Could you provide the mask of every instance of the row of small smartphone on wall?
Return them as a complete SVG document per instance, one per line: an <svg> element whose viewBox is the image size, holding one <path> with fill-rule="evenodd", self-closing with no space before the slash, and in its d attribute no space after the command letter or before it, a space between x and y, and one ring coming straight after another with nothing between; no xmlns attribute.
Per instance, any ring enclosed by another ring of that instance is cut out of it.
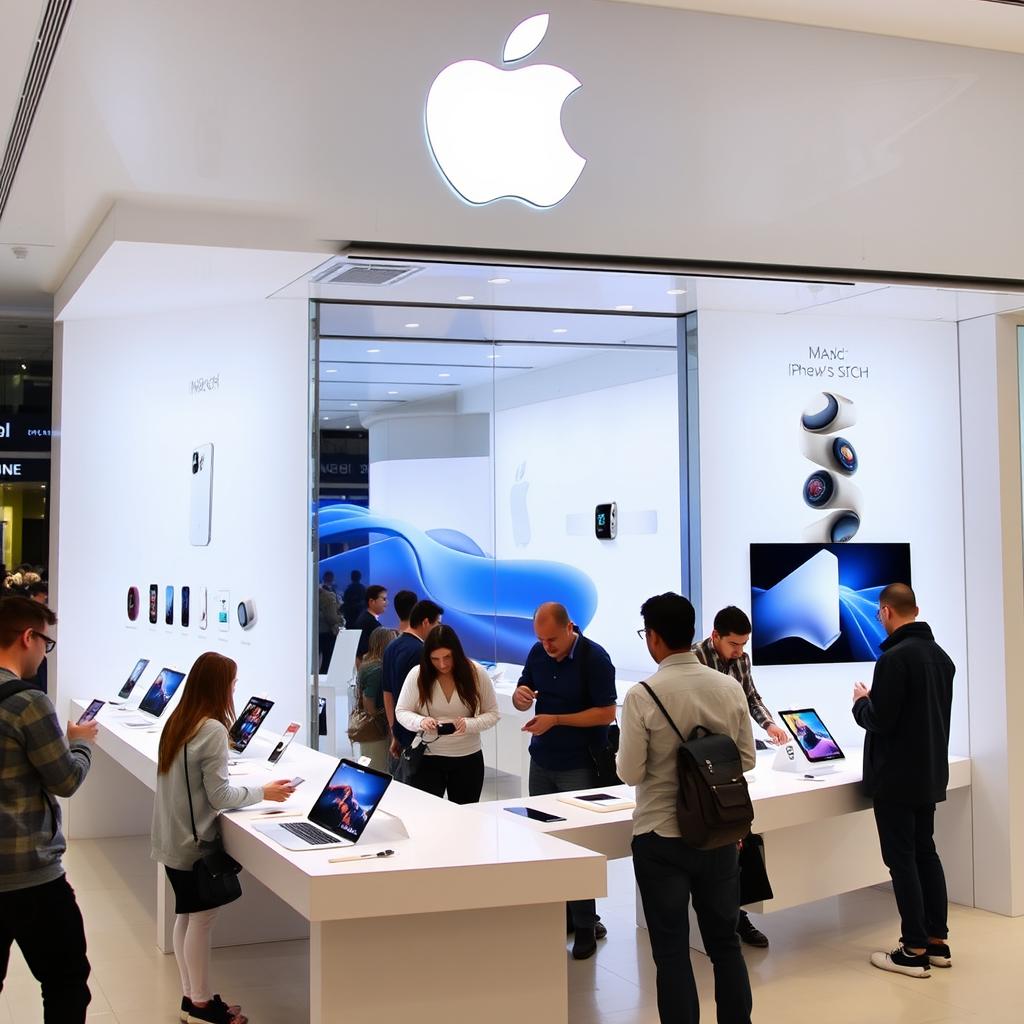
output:
<svg viewBox="0 0 1024 1024"><path fill-rule="evenodd" d="M193 588L186 586L180 587L180 598L176 605L175 587L169 585L164 587L164 621L166 625L174 625L176 606L182 628L189 628L194 617L199 630L208 629L208 604L206 587ZM218 590L215 599L215 612L218 629L226 632L230 627L231 599L229 590ZM238 602L235 612L239 625L244 629L251 629L256 621L256 612L253 600L248 598ZM137 621L141 610L140 593L138 587L130 586L127 593L126 608L129 621ZM157 624L159 619L159 586L151 583L149 590L148 619L151 624Z"/></svg>
<svg viewBox="0 0 1024 1024"><path fill-rule="evenodd" d="M131 728L158 728L164 712L185 680L185 673L164 667L160 670L137 705L128 707L132 693L150 662L141 657L115 697L108 700L94 699L78 720L78 724L90 721L108 704L115 710L134 717L121 719L119 724ZM235 752L242 754L273 708L274 702L267 698L254 696L249 698L244 709L229 730L229 743ZM276 763L300 730L300 724L292 722L267 759L272 763Z"/></svg>

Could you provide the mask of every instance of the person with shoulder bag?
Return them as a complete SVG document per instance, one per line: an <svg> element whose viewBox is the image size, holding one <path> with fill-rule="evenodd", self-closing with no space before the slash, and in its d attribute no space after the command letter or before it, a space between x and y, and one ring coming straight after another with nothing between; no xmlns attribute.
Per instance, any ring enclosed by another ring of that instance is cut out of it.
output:
<svg viewBox="0 0 1024 1024"><path fill-rule="evenodd" d="M718 1024L750 1024L752 1008L751 987L737 932L740 905L738 839L749 829L751 809L741 773L755 767L755 746L744 692L731 678L703 665L691 651L695 622L694 608L685 597L670 592L652 597L640 608L645 627L640 632L659 669L648 681L629 689L623 705L617 770L624 783L637 787L632 846L634 870L647 922L655 966L659 1017L664 1024L698 1024L700 1007L689 951L689 906L691 898L714 974ZM711 785L692 755L695 744L704 746L703 769L715 768L716 781ZM725 801L718 801L719 775L723 778Z"/></svg>
<svg viewBox="0 0 1024 1024"><path fill-rule="evenodd" d="M448 625L437 625L427 635L420 664L407 675L395 708L396 720L410 732L419 734L426 749L402 781L440 798L446 794L453 803L463 804L479 802L486 772L479 733L495 727L499 719L497 700L493 685L485 669L467 658L457 633ZM416 749L412 747L402 753L405 758Z"/></svg>
<svg viewBox="0 0 1024 1024"><path fill-rule="evenodd" d="M152 858L163 864L175 896L174 951L182 982L181 1020L193 1024L247 1024L239 1006L230 1006L209 990L210 939L218 908L241 894L234 876L241 867L223 852L218 821L219 811L249 806L263 800L282 802L295 790L286 779L259 786L231 786L228 776L228 729L234 718L233 698L238 668L233 660L214 652L201 653L189 672L180 702L170 715L160 737L152 835Z"/></svg>
<svg viewBox="0 0 1024 1024"><path fill-rule="evenodd" d="M355 687L355 703L350 714L347 732L350 742L359 745L359 753L370 758L370 767L386 772L390 732L383 702L383 670L382 661L384 650L399 634L396 630L379 626L370 636L368 651L357 672Z"/></svg>

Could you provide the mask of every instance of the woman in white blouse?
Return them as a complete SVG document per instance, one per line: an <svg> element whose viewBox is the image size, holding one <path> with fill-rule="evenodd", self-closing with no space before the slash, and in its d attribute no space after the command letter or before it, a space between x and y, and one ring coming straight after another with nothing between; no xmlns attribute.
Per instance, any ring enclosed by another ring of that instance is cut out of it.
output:
<svg viewBox="0 0 1024 1024"><path fill-rule="evenodd" d="M499 717L496 696L490 677L481 665L468 659L456 632L449 625L437 625L426 637L420 665L410 671L405 680L395 710L396 718L405 729L422 734L428 750L409 783L422 790L461 804L479 802L484 778L484 763L479 734L495 726Z"/></svg>

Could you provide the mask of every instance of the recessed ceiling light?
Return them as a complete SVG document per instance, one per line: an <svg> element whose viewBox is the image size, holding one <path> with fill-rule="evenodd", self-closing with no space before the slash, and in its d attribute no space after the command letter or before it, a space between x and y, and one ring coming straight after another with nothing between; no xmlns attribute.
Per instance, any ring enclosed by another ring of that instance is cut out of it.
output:
<svg viewBox="0 0 1024 1024"><path fill-rule="evenodd" d="M618 305L614 307L616 311L632 311L634 308L634 306L629 304L624 304L622 305Z"/></svg>
<svg viewBox="0 0 1024 1024"><path fill-rule="evenodd" d="M398 395L399 392L394 390L389 390L391 391L387 391L388 395Z"/></svg>
<svg viewBox="0 0 1024 1024"><path fill-rule="evenodd" d="M23 371L27 371L27 366L25 363L21 363L21 368Z"/></svg>
<svg viewBox="0 0 1024 1024"><path fill-rule="evenodd" d="M372 348L367 350L368 355L369 354L376 354L380 352L380 348Z"/></svg>
<svg viewBox="0 0 1024 1024"><path fill-rule="evenodd" d="M439 379L440 378L448 378L450 377L450 373L444 372L442 372L438 374Z"/></svg>
<svg viewBox="0 0 1024 1024"><path fill-rule="evenodd" d="M502 285L510 283L510 279L502 277L497 277L489 279L487 283L494 285Z"/></svg>
<svg viewBox="0 0 1024 1024"><path fill-rule="evenodd" d="M475 296L466 294L464 295L460 295L456 297L458 301L467 302L474 301Z"/></svg>
<svg viewBox="0 0 1024 1024"><path fill-rule="evenodd" d="M337 369L333 368L329 368L324 371L328 374L334 374L338 372Z"/></svg>
<svg viewBox="0 0 1024 1024"><path fill-rule="evenodd" d="M556 328L552 330L552 333L557 334L561 334L568 333L568 328Z"/></svg>
<svg viewBox="0 0 1024 1024"><path fill-rule="evenodd" d="M672 288L667 290L666 294L671 295L679 295L686 294L686 288Z"/></svg>
<svg viewBox="0 0 1024 1024"><path fill-rule="evenodd" d="M345 430L351 429L350 424L346 423L344 427Z"/></svg>
<svg viewBox="0 0 1024 1024"><path fill-rule="evenodd" d="M350 407L354 408L358 407L358 403L356 402L352 402L348 404L350 405Z"/></svg>
<svg viewBox="0 0 1024 1024"><path fill-rule="evenodd" d="M324 416L323 415L322 420L326 421L330 418L328 416Z"/></svg>
<svg viewBox="0 0 1024 1024"><path fill-rule="evenodd" d="M493 360L501 358L501 354L490 354L486 357Z"/></svg>
<svg viewBox="0 0 1024 1024"><path fill-rule="evenodd" d="M416 322L405 323L405 327L408 329L414 329L420 327L420 324Z"/></svg>

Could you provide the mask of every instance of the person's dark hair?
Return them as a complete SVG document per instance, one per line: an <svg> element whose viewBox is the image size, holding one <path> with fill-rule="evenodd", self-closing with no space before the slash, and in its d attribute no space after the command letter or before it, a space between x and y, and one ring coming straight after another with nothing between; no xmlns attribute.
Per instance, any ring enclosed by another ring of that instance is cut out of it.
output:
<svg viewBox="0 0 1024 1024"><path fill-rule="evenodd" d="M645 628L657 633L669 649L676 651L689 650L693 641L695 625L695 611L689 600L673 591L650 597L641 607L641 615L644 621Z"/></svg>
<svg viewBox="0 0 1024 1024"><path fill-rule="evenodd" d="M915 616L919 611L914 592L909 585L902 583L894 583L884 587L879 596L879 606L890 606L899 617Z"/></svg>
<svg viewBox="0 0 1024 1024"><path fill-rule="evenodd" d="M322 582L334 581L335 575L332 570L328 570L323 573Z"/></svg>
<svg viewBox="0 0 1024 1024"><path fill-rule="evenodd" d="M409 623L411 628L417 629L425 622L436 622L444 612L443 608L431 600L424 599L417 602L410 612Z"/></svg>
<svg viewBox="0 0 1024 1024"><path fill-rule="evenodd" d="M735 606L727 606L719 611L716 615L713 624L714 630L722 637L731 635L742 636L748 636L752 631L750 619L744 611Z"/></svg>
<svg viewBox="0 0 1024 1024"><path fill-rule="evenodd" d="M398 616L400 621L408 621L411 612L417 602L418 598L414 591L404 589L397 592L393 598L392 605L395 612Z"/></svg>
<svg viewBox="0 0 1024 1024"><path fill-rule="evenodd" d="M22 596L11 596L0 599L0 647L11 647L16 641L19 635L30 629L42 632L57 622L56 616L46 605Z"/></svg>
<svg viewBox="0 0 1024 1024"><path fill-rule="evenodd" d="M355 569L351 571L350 578L352 582L357 582L361 580L362 575L360 570Z"/></svg>
<svg viewBox="0 0 1024 1024"><path fill-rule="evenodd" d="M556 625L563 627L569 626L571 619L569 613L565 606L556 602L547 602L537 607L534 614L534 621L539 617L544 617L552 619Z"/></svg>
<svg viewBox="0 0 1024 1024"><path fill-rule="evenodd" d="M387 591L387 587L380 585L371 585L366 588L366 599L367 603L378 598Z"/></svg>
<svg viewBox="0 0 1024 1024"><path fill-rule="evenodd" d="M424 642L418 679L419 703L421 707L427 708L438 674L429 655L440 649L450 649L453 659L452 673L458 695L475 717L480 707L480 695L474 668L466 656L460 640L454 629L450 626L441 624L435 627L429 632Z"/></svg>
<svg viewBox="0 0 1024 1024"><path fill-rule="evenodd" d="M32 598L41 595L49 595L49 588L47 583L40 580L30 583L24 587L24 592L27 597Z"/></svg>

